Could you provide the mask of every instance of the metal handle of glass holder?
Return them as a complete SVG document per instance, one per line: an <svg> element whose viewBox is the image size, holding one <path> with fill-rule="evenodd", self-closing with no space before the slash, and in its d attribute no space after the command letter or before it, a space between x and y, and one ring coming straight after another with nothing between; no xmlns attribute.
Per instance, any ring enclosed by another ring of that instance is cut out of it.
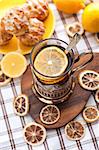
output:
<svg viewBox="0 0 99 150"><path fill-rule="evenodd" d="M76 45L79 41L81 38L81 37L77 32L73 37L67 48L67 51L70 51L72 49L74 53L75 57L76 56L74 60L74 63L78 62L80 60L81 56L88 55L90 55L90 58L82 64L73 69L71 73L72 74L76 71L77 71L83 68L84 67L93 60L93 53L91 49L90 52L86 53L85 52L80 54L79 53L77 49L76 50Z"/></svg>

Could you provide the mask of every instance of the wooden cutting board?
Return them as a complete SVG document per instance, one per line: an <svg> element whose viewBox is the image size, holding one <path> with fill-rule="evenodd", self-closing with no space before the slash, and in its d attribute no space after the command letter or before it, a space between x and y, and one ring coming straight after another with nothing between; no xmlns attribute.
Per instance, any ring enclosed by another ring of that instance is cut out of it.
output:
<svg viewBox="0 0 99 150"><path fill-rule="evenodd" d="M22 93L26 94L29 98L30 105L30 109L29 113L33 119L37 122L41 124L45 127L50 129L53 128L58 128L63 126L73 119L74 118L82 111L88 100L91 94L91 92L83 89L84 88L81 88L78 82L78 78L77 80L78 75L82 70L87 69L91 69L95 71L99 72L99 53L94 53L94 58L91 63L89 63L86 67L79 71L78 71L74 74L76 85L73 93L68 100L62 103L57 105L60 110L61 114L59 121L54 124L50 125L46 125L41 122L39 116L40 111L46 104L38 100L38 99L34 94L32 90L32 75L30 67L30 64L28 67L26 71L23 75L22 77L21 84ZM88 59L87 56L83 56L79 62L75 66L84 62Z"/></svg>

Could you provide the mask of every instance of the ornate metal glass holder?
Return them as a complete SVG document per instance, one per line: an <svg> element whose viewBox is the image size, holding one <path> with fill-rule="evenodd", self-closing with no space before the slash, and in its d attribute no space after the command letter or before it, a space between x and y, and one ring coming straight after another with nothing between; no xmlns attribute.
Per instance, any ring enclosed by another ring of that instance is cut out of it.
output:
<svg viewBox="0 0 99 150"><path fill-rule="evenodd" d="M71 95L73 91L75 86L75 82L73 76L66 81L65 77L62 81L61 81L55 84L45 84L38 79L34 74L33 77L34 75L33 86L32 88L34 93L36 94L40 101L41 101L48 104L53 104L53 103L55 104L60 103L68 99L70 95Z"/></svg>
<svg viewBox="0 0 99 150"><path fill-rule="evenodd" d="M81 37L77 34L76 34L71 41L69 45L65 42L61 40L52 38L51 39L47 39L40 42L34 47L32 51L30 56L31 66L33 77L33 88L32 86L33 91L37 96L39 100L45 103L50 104L55 104L60 103L68 99L69 99L69 97L72 93L74 89L75 85L75 83L73 75L74 72L80 69L89 63L93 58L93 54L91 50L89 51L91 52L81 54L79 55L78 51L73 49L79 40L80 38ZM68 65L66 69L61 75L53 77L49 76L46 76L38 72L34 66L34 62L36 57L39 52L43 50L43 48L47 47L49 46L56 46L60 48L65 54L69 56L68 63ZM80 58L81 55L88 55L89 57L89 59L79 66L77 66L74 70L73 67L74 63L78 62ZM45 82L48 78L51 81L55 81L53 84ZM43 78L44 80L44 81L42 80ZM41 78L38 78L39 77Z"/></svg>

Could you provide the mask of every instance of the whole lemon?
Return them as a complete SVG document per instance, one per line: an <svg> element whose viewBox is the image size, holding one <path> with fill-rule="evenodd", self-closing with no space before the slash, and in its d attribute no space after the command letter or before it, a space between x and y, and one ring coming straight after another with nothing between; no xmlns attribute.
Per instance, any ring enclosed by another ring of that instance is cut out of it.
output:
<svg viewBox="0 0 99 150"><path fill-rule="evenodd" d="M82 23L83 27L86 31L94 33L99 32L99 3L92 3L88 5L85 9L82 16Z"/></svg>
<svg viewBox="0 0 99 150"><path fill-rule="evenodd" d="M84 8L85 6L84 2L86 1L84 0L53 0L57 8L61 11L62 11L67 14L74 14L78 12L79 10Z"/></svg>

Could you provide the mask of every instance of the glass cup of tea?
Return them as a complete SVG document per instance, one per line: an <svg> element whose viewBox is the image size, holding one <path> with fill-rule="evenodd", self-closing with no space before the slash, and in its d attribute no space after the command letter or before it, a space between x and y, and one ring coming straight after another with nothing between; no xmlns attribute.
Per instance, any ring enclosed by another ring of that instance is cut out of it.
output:
<svg viewBox="0 0 99 150"><path fill-rule="evenodd" d="M49 104L55 104L60 103L68 99L71 94L73 91L75 84L74 78L73 75L74 72L80 69L90 62L93 58L93 54L91 50L85 53L81 54L79 54L77 50L71 48L73 43L69 44L69 45L64 41L58 39L52 38L48 39L43 40L36 44L31 53L30 57L32 74L33 74L33 91L42 102ZM74 67L75 63L79 61L81 57L81 55L88 55L88 60L87 60L75 68Z"/></svg>

